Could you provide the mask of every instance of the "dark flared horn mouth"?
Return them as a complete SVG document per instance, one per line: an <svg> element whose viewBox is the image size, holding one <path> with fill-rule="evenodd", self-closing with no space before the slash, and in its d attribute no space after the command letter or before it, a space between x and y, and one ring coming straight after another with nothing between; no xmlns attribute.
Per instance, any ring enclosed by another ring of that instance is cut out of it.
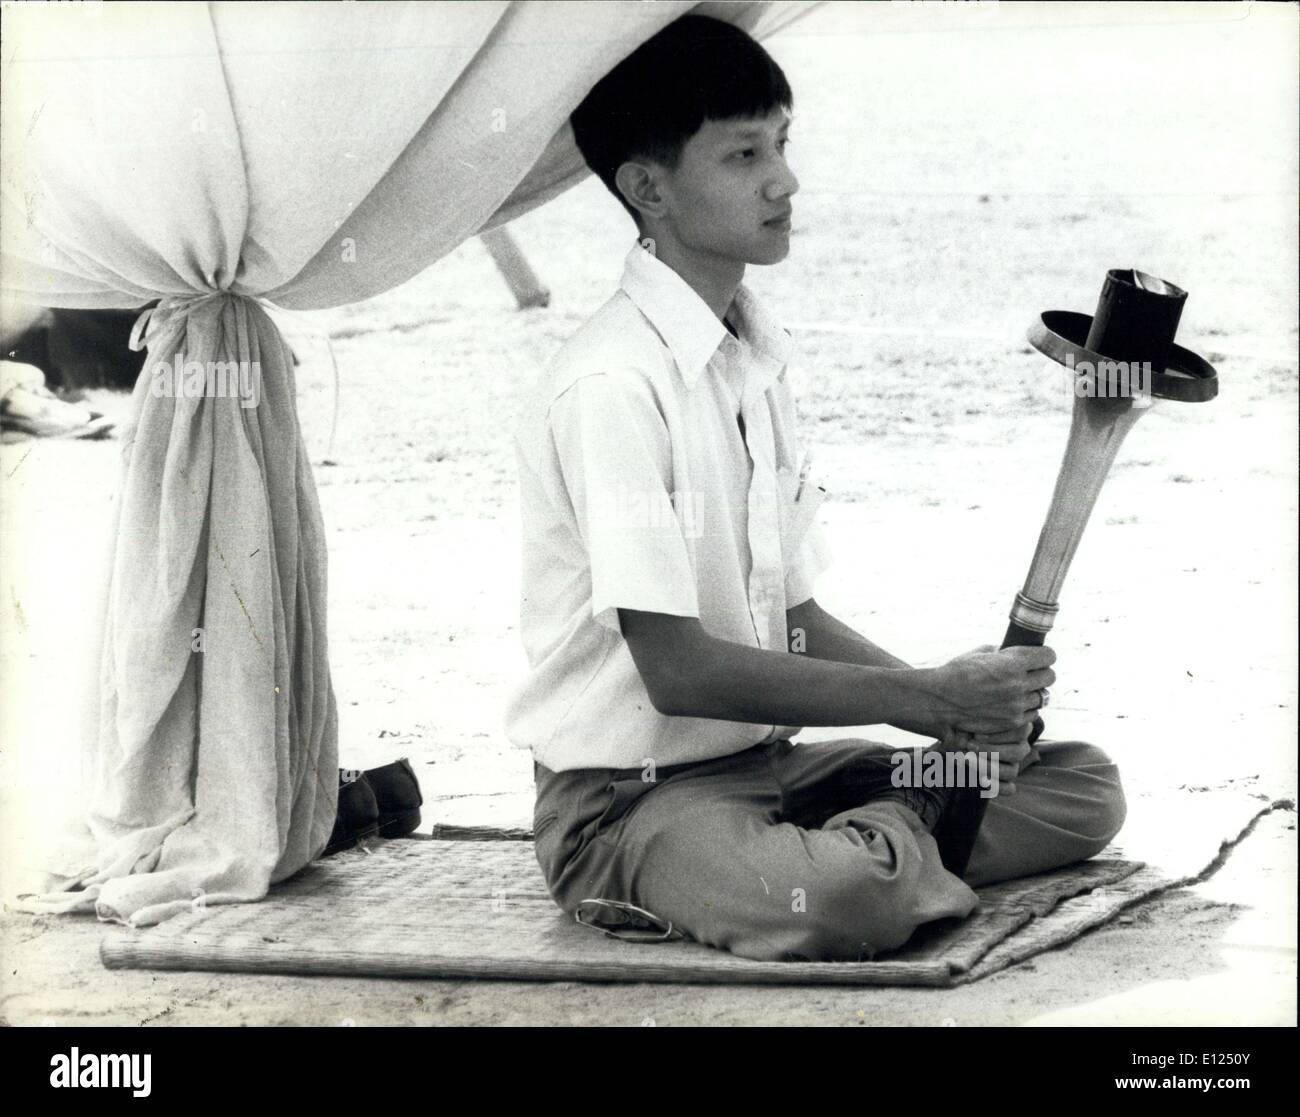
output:
<svg viewBox="0 0 1300 1117"><path fill-rule="evenodd" d="M1097 373L1112 364L1113 357L1093 351L1086 343L1095 321L1091 315L1065 310L1045 311L1029 330L1028 340L1035 349L1060 365L1074 369L1086 363ZM1175 344L1170 347L1169 361L1162 370L1151 370L1151 394L1157 398L1187 402L1204 402L1214 399L1218 393L1217 370L1196 353Z"/></svg>
<svg viewBox="0 0 1300 1117"><path fill-rule="evenodd" d="M1110 359L1139 364L1149 363L1156 372L1164 372L1188 293L1175 285L1134 268L1109 270L1106 274L1086 344L1089 349Z"/></svg>

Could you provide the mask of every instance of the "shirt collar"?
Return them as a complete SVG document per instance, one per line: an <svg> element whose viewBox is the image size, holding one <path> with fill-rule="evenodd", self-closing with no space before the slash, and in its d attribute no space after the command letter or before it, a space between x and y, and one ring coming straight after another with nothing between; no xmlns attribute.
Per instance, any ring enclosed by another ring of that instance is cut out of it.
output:
<svg viewBox="0 0 1300 1117"><path fill-rule="evenodd" d="M689 283L638 242L634 243L625 261L621 287L651 323L667 345L687 386L693 388L719 346L731 335ZM768 314L753 294L741 283L727 315L742 342L753 352L761 389L778 376L790 359L791 336Z"/></svg>

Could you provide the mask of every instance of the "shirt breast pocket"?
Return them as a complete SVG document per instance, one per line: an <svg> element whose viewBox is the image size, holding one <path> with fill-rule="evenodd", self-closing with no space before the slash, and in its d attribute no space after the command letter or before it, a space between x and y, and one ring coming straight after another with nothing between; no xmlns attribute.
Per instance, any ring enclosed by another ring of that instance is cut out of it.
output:
<svg viewBox="0 0 1300 1117"><path fill-rule="evenodd" d="M827 495L825 488L813 477L807 477L801 484L794 470L782 466L777 472L779 493L780 527L783 560L787 570L793 565L799 553L799 549L814 521L816 514Z"/></svg>

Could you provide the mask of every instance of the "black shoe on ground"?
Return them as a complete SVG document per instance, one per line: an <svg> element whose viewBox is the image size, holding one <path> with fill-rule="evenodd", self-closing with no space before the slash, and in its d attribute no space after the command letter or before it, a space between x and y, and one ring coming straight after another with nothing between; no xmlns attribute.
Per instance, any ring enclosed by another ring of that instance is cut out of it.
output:
<svg viewBox="0 0 1300 1117"><path fill-rule="evenodd" d="M329 842L321 856L328 856L353 846L361 839L375 836L380 831L380 810L374 791L363 773L341 769L336 820Z"/></svg>
<svg viewBox="0 0 1300 1117"><path fill-rule="evenodd" d="M403 758L382 767L366 771L362 777L372 789L378 804L378 834L385 838L407 837L419 827L421 820L420 807L423 801L418 782L408 759Z"/></svg>

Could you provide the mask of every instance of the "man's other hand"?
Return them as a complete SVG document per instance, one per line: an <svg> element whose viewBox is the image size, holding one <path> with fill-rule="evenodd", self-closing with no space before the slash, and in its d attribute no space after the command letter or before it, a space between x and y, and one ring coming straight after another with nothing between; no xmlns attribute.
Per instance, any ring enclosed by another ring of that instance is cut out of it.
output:
<svg viewBox="0 0 1300 1117"><path fill-rule="evenodd" d="M977 734L956 733L938 746L944 751L951 751L984 753L992 756L997 767L999 794L1015 795L1017 776L1037 758L1028 740L1031 726L1027 724L1016 730L999 733Z"/></svg>
<svg viewBox="0 0 1300 1117"><path fill-rule="evenodd" d="M937 668L924 669L915 673L918 693L911 697L896 725L946 742L956 734L981 734L1008 744L1025 741L1041 703L1041 691L1055 683L1055 651L1046 647L1014 647L1001 650L983 649L967 653Z"/></svg>

